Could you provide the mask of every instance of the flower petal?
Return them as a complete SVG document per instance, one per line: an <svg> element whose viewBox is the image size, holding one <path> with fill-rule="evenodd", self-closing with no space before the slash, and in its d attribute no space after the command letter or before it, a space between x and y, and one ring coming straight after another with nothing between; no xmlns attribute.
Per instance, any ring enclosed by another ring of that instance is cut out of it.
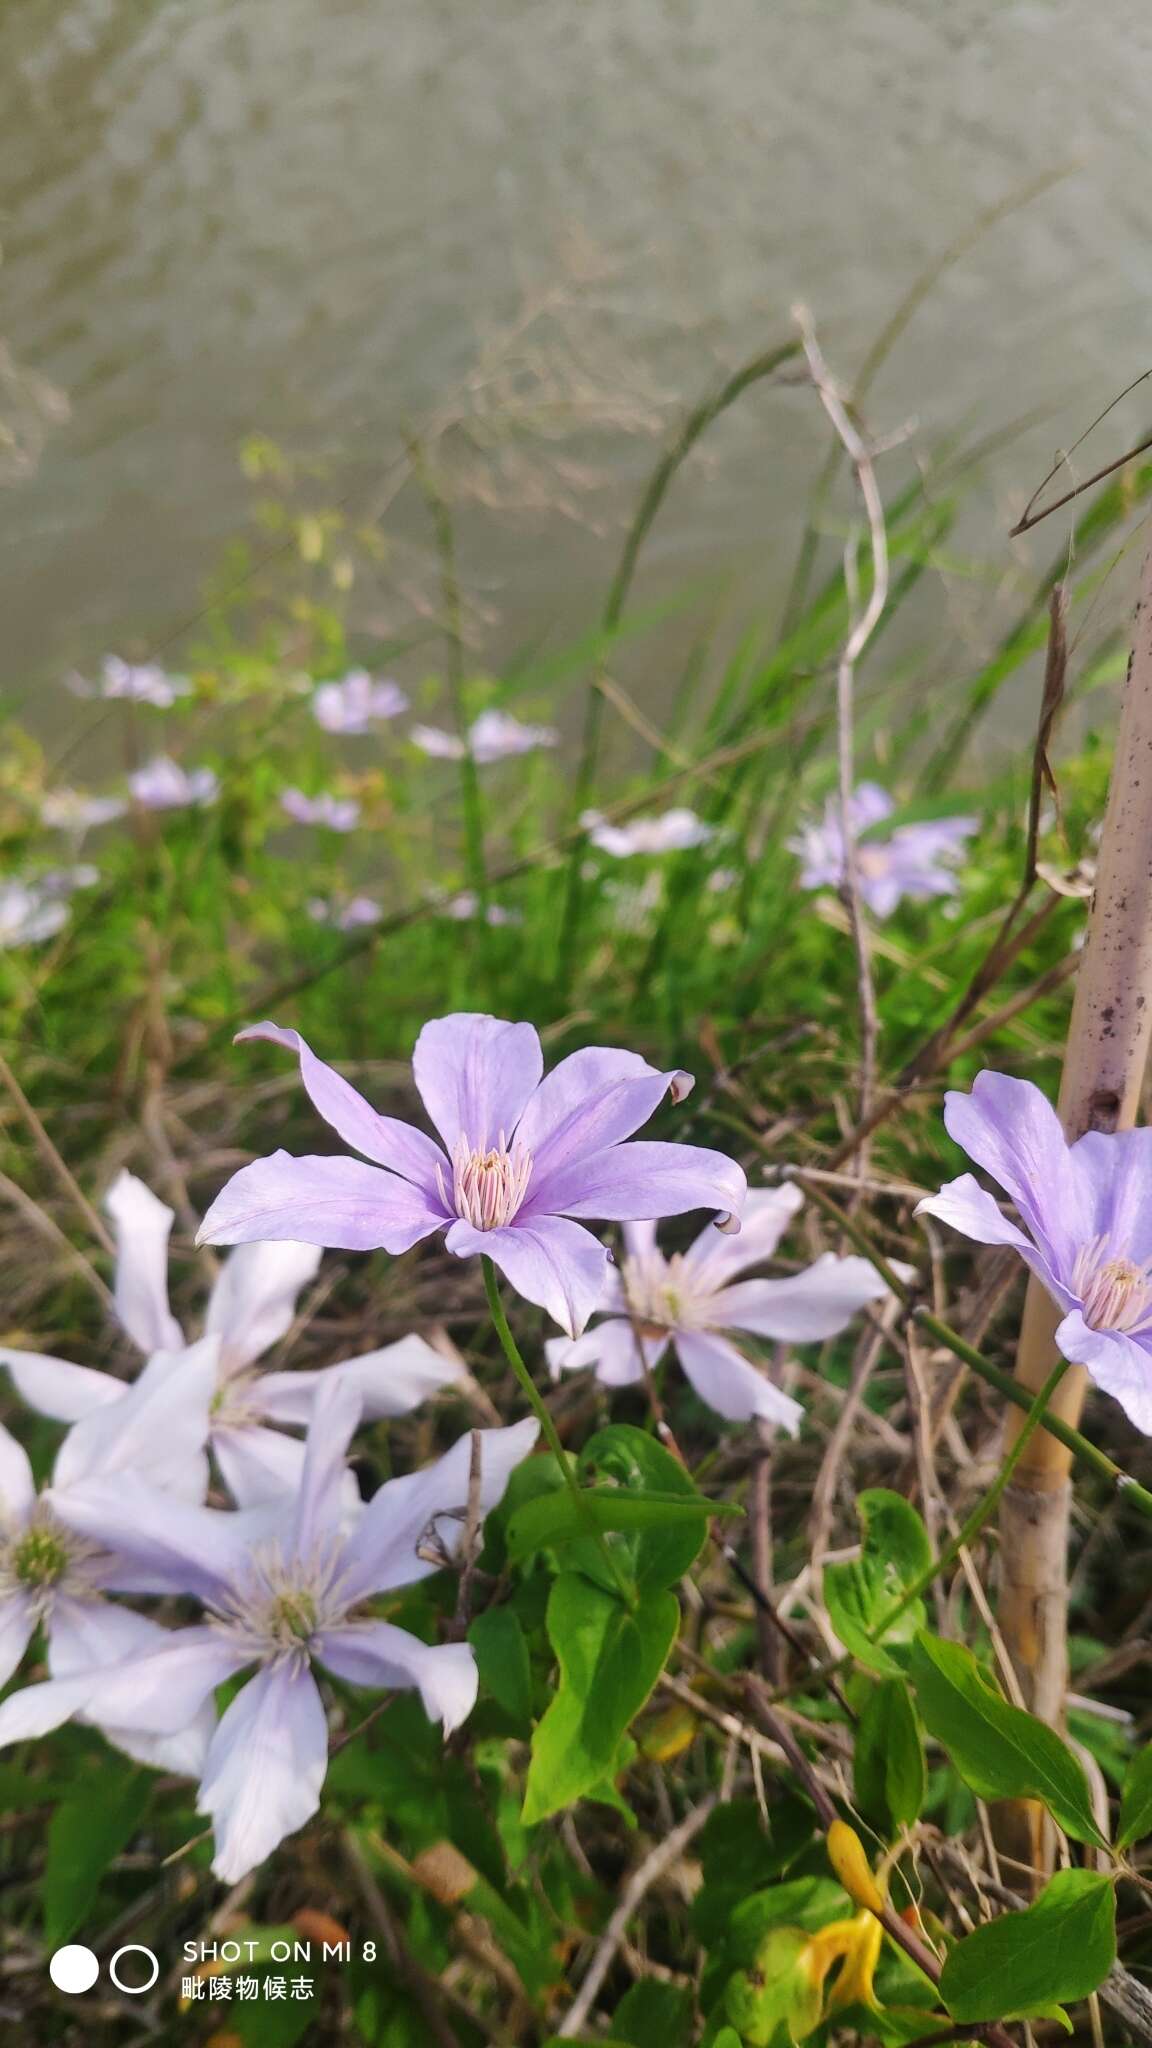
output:
<svg viewBox="0 0 1152 2048"><path fill-rule="evenodd" d="M1077 1249L1091 1238L1094 1226L1082 1178L1076 1174L1058 1117L1045 1096L1033 1083L987 1071L977 1074L970 1096L952 1091L945 1096L944 1122L952 1138L994 1177L1015 1202L1025 1226L1058 1278L1067 1278Z"/></svg>
<svg viewBox="0 0 1152 2048"><path fill-rule="evenodd" d="M22 1400L37 1412L62 1422L75 1423L101 1407L119 1399L125 1391L125 1383L110 1373L92 1370L53 1357L12 1348L0 1348L0 1365L7 1366L14 1385Z"/></svg>
<svg viewBox="0 0 1152 2048"><path fill-rule="evenodd" d="M421 1193L400 1177L346 1156L292 1156L281 1150L238 1171L213 1203L200 1229L199 1242L240 1245L262 1239L291 1239L325 1247L360 1251L382 1248L396 1257L445 1223L444 1209L430 1207Z"/></svg>
<svg viewBox="0 0 1152 2048"><path fill-rule="evenodd" d="M248 1027L237 1034L236 1043L258 1040L272 1042L298 1054L302 1081L311 1101L323 1118L353 1150L422 1189L434 1202L437 1166L445 1173L448 1165L438 1146L422 1132L406 1122L379 1114L354 1087L314 1054L302 1036L294 1030L265 1022Z"/></svg>
<svg viewBox="0 0 1152 2048"><path fill-rule="evenodd" d="M684 1371L702 1402L729 1421L765 1420L796 1436L804 1413L799 1404L789 1398L725 1339L710 1332L678 1331L675 1342Z"/></svg>
<svg viewBox="0 0 1152 2048"><path fill-rule="evenodd" d="M579 1335L602 1300L608 1267L608 1254L604 1246L580 1225L555 1215L538 1215L501 1229L481 1231L460 1220L451 1227L445 1241L448 1250L460 1257L483 1254L490 1257L524 1299L542 1307L573 1337Z"/></svg>
<svg viewBox="0 0 1152 2048"><path fill-rule="evenodd" d="M746 1178L738 1163L717 1152L688 1145L635 1141L580 1157L534 1186L516 1222L535 1222L541 1216L592 1217L617 1220L664 1217L702 1208L739 1216L746 1194Z"/></svg>
<svg viewBox="0 0 1152 2048"><path fill-rule="evenodd" d="M185 1730L217 1687L244 1666L244 1657L214 1629L203 1627L172 1631L163 1646L147 1655L134 1655L105 1668L96 1666L72 1676L48 1680L12 1694L0 1706L0 1746L39 1737L75 1715L132 1732L178 1734Z"/></svg>
<svg viewBox="0 0 1152 2048"><path fill-rule="evenodd" d="M524 1111L515 1135L534 1158L533 1187L573 1161L632 1137L670 1094L679 1101L689 1090L692 1078L678 1070L660 1072L635 1053L591 1046L569 1055L544 1077Z"/></svg>
<svg viewBox="0 0 1152 2048"><path fill-rule="evenodd" d="M224 1373L233 1373L262 1355L292 1327L299 1290L314 1277L320 1263L321 1249L315 1245L285 1240L275 1242L257 1241L240 1245L223 1264L211 1292L205 1320L205 1334L218 1334L221 1340L221 1360Z"/></svg>
<svg viewBox="0 0 1152 2048"><path fill-rule="evenodd" d="M459 1013L427 1022L418 1036L413 1056L413 1077L426 1109L450 1152L460 1136L474 1149L485 1150L499 1142L501 1134L510 1139L543 1073L543 1057L538 1036L531 1024L507 1022L481 1013Z"/></svg>
<svg viewBox="0 0 1152 2048"><path fill-rule="evenodd" d="M0 1598L0 1687L6 1685L18 1667L36 1628L36 1613L28 1596L20 1591Z"/></svg>
<svg viewBox="0 0 1152 2048"><path fill-rule="evenodd" d="M185 1338L169 1309L167 1283L168 1242L175 1215L139 1178L123 1170L109 1188L104 1205L114 1225L117 1249L114 1289L116 1310L123 1327L144 1352L181 1349Z"/></svg>
<svg viewBox="0 0 1152 2048"><path fill-rule="evenodd" d="M346 1499L347 1455L349 1443L361 1421L361 1400L355 1385L338 1380L329 1380L316 1394L311 1417L300 1484L293 1517L292 1546L299 1557L310 1558L339 1528Z"/></svg>
<svg viewBox="0 0 1152 2048"><path fill-rule="evenodd" d="M1152 1256L1152 1128L1146 1127L1110 1134L1094 1131L1083 1135L1070 1149L1070 1159L1091 1217L1090 1236L1105 1235L1112 1250L1143 1264Z"/></svg>
<svg viewBox="0 0 1152 2048"><path fill-rule="evenodd" d="M355 1387L361 1398L363 1420L370 1421L407 1414L436 1392L468 1375L461 1361L444 1356L422 1337L412 1334L380 1349L314 1371L265 1374L252 1386L250 1400L258 1412L280 1423L308 1424L319 1385L337 1379Z"/></svg>
<svg viewBox="0 0 1152 2048"><path fill-rule="evenodd" d="M377 1690L418 1689L427 1717L443 1723L446 1736L460 1726L474 1707L478 1686L478 1675L474 1654L467 1644L428 1645L405 1630L384 1622L371 1621L328 1630L316 1642L316 1656L328 1669L348 1683Z"/></svg>
<svg viewBox="0 0 1152 2048"><path fill-rule="evenodd" d="M554 1379L562 1372L592 1366L601 1384L613 1387L632 1385L643 1380L645 1365L651 1372L664 1354L668 1340L666 1335L645 1339L642 1359L632 1324L624 1319L613 1318L598 1324L573 1342L566 1338L545 1340L545 1354Z"/></svg>
<svg viewBox="0 0 1152 2048"><path fill-rule="evenodd" d="M106 1583L121 1592L190 1594L211 1605L218 1605L245 1564L255 1527L249 1517L185 1503L152 1487L138 1474L120 1474L47 1494L48 1502L63 1523L114 1556Z"/></svg>
<svg viewBox="0 0 1152 2048"><path fill-rule="evenodd" d="M711 1318L718 1327L742 1329L783 1342L800 1343L820 1341L842 1331L859 1308L887 1297L888 1289L868 1259L825 1253L802 1272L782 1279L756 1279L737 1283L717 1293L712 1304Z"/></svg>
<svg viewBox="0 0 1152 2048"><path fill-rule="evenodd" d="M299 1490L304 1469L305 1445L300 1440L258 1424L218 1426L213 1433L212 1449L222 1477L237 1506L242 1509L258 1507L266 1502L294 1498Z"/></svg>
<svg viewBox="0 0 1152 2048"><path fill-rule="evenodd" d="M96 1601L61 1599L54 1601L48 1632L48 1668L52 1679L70 1678L89 1670L144 1656L171 1645L172 1633L141 1614L107 1600ZM186 1728L174 1734L156 1735L99 1724L106 1738L139 1763L190 1777L199 1777L216 1723L215 1707L210 1697L200 1706Z"/></svg>
<svg viewBox="0 0 1152 2048"><path fill-rule="evenodd" d="M313 1677L307 1669L286 1661L263 1668L236 1696L222 1718L212 1742L199 1794L198 1811L212 1818L217 1848L212 1868L220 1879L234 1884L265 1860L285 1837L303 1826L317 1810L328 1763L328 1732L323 1706Z"/></svg>
<svg viewBox="0 0 1152 2048"><path fill-rule="evenodd" d="M1113 1330L1096 1330L1086 1324L1079 1310L1073 1310L1061 1322L1056 1332L1056 1346L1065 1357L1085 1367L1096 1387L1116 1399L1133 1425L1146 1435L1152 1435L1152 1352L1129 1334Z"/></svg>
<svg viewBox="0 0 1152 2048"><path fill-rule="evenodd" d="M529 1419L508 1427L466 1433L440 1460L425 1469L391 1481L378 1489L345 1545L344 1564L349 1602L421 1580L440 1567L417 1554L417 1546L431 1527L450 1555L460 1541L469 1500L474 1436L479 1439L480 1474L479 1509L483 1517L501 1500L513 1469L532 1451L539 1433L536 1421Z"/></svg>
<svg viewBox="0 0 1152 2048"><path fill-rule="evenodd" d="M914 1215L930 1214L942 1220L977 1242L994 1245L1010 1245L1022 1250L1030 1248L1030 1241L1015 1223L1003 1215L994 1197L977 1182L974 1175L967 1173L943 1185L937 1195L924 1198L915 1206Z"/></svg>
<svg viewBox="0 0 1152 2048"><path fill-rule="evenodd" d="M9 1531L22 1524L36 1502L36 1487L27 1453L7 1429L0 1425L0 1530Z"/></svg>
<svg viewBox="0 0 1152 2048"><path fill-rule="evenodd" d="M693 1287L700 1283L717 1289L743 1270L772 1256L792 1219L803 1205L803 1194L793 1183L785 1183L778 1187L750 1189L741 1214L741 1230L732 1237L707 1226L685 1254L685 1265L691 1271Z"/></svg>
<svg viewBox="0 0 1152 2048"><path fill-rule="evenodd" d="M64 1491L88 1479L134 1471L147 1472L156 1489L168 1488L185 1499L202 1500L207 1478L203 1455L209 1432L211 1406L217 1383L219 1345L216 1337L206 1337L175 1356L161 1351L150 1358L134 1385L122 1391L119 1399L100 1407L71 1428L59 1450L53 1473L53 1486Z"/></svg>

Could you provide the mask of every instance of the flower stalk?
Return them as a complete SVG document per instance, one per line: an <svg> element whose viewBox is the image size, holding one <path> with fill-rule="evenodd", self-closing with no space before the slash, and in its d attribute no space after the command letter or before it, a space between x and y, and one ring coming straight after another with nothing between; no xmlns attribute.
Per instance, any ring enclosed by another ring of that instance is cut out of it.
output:
<svg viewBox="0 0 1152 2048"><path fill-rule="evenodd" d="M1077 981L1058 1106L1066 1137L1071 1141L1091 1130L1114 1134L1135 1124L1152 1030L1152 898L1147 861L1152 829L1152 552L1144 565L1085 950ZM1067 1681L1067 1553L1070 1492L1068 1444L1047 1430L1039 1430L1026 1445L1002 1500L1000 1626L1030 1710L1055 1726L1062 1719ZM1041 1389L1055 1358L1054 1333L1062 1312L1034 1277L1028 1286L1015 1371L1016 1383L1031 1396ZM1004 1815L1004 1841L1032 1867L1044 1870L1051 1854L1039 1807L1021 1803ZM1076 1366L1065 1375L1053 1402L1055 1415L1074 1429L1078 1422L1086 1388L1086 1372ZM1019 1424L1010 1416L1006 1425L1009 1451Z"/></svg>

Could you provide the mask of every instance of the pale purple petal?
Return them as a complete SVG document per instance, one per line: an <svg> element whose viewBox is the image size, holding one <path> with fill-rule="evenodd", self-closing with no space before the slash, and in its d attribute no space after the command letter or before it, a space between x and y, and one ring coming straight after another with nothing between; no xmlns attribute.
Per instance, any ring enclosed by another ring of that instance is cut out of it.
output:
<svg viewBox="0 0 1152 2048"><path fill-rule="evenodd" d="M1067 1281L1077 1249L1092 1237L1093 1223L1083 1184L1074 1171L1058 1116L1045 1096L1034 1084L985 1070L976 1077L970 1095L950 1091L945 1097L944 1122L953 1140L992 1175L1015 1202L1026 1227L1058 1277Z"/></svg>
<svg viewBox="0 0 1152 2048"><path fill-rule="evenodd" d="M444 730L415 722L409 732L410 741L428 757L457 761L463 758L466 750L463 742L458 736Z"/></svg>
<svg viewBox="0 0 1152 2048"><path fill-rule="evenodd" d="M113 1478L95 1479L73 1489L49 1491L45 1499L62 1522L111 1555L113 1562L106 1578L109 1586L121 1592L190 1594L209 1605L220 1605L236 1575L243 1570L257 1525L246 1516L185 1503L154 1488L138 1475L122 1474Z"/></svg>
<svg viewBox="0 0 1152 2048"><path fill-rule="evenodd" d="M78 1366L47 1355L0 1347L0 1364L7 1367L14 1385L22 1400L36 1412L62 1422L72 1423L119 1398L125 1392L125 1383L112 1374Z"/></svg>
<svg viewBox="0 0 1152 2048"><path fill-rule="evenodd" d="M56 1729L82 1710L96 1683L96 1676L90 1673L72 1679L50 1680L33 1684L12 1693L0 1705L0 1749L19 1742L38 1739Z"/></svg>
<svg viewBox="0 0 1152 2048"><path fill-rule="evenodd" d="M462 1136L470 1147L483 1151L499 1143L502 1134L510 1140L543 1073L543 1058L538 1034L530 1024L509 1022L481 1013L459 1013L427 1022L418 1036L413 1056L413 1077L426 1109L449 1151Z"/></svg>
<svg viewBox="0 0 1152 2048"><path fill-rule="evenodd" d="M534 1449L539 1426L529 1418L509 1427L468 1432L433 1466L388 1482L380 1487L346 1542L344 1560L350 1601L414 1583L438 1569L436 1563L417 1555L417 1547L430 1530L449 1555L455 1551L462 1537L469 1499L474 1436L479 1440L480 1475L479 1508L483 1517L501 1500L512 1471Z"/></svg>
<svg viewBox="0 0 1152 2048"><path fill-rule="evenodd" d="M462 1221L454 1223L444 1239L448 1250L458 1256L488 1255L523 1299L543 1308L572 1337L578 1336L602 1301L608 1264L608 1251L593 1235L578 1224L558 1216L544 1215L517 1221L510 1227L481 1231Z"/></svg>
<svg viewBox="0 0 1152 2048"><path fill-rule="evenodd" d="M297 1053L304 1089L322 1117L352 1149L423 1190L433 1208L439 1206L437 1171L450 1180L449 1165L438 1145L407 1122L378 1114L355 1088L315 1055L297 1031L266 1022L247 1027L237 1035L235 1043L263 1040Z"/></svg>
<svg viewBox="0 0 1152 2048"><path fill-rule="evenodd" d="M1152 1354L1144 1342L1119 1330L1096 1330L1086 1324L1079 1310L1073 1310L1061 1322L1056 1332L1056 1344L1062 1355L1086 1368L1094 1384L1117 1401L1132 1424L1145 1435L1152 1435Z"/></svg>
<svg viewBox="0 0 1152 2048"><path fill-rule="evenodd" d="M216 1847L212 1869L224 1882L236 1883L265 1860L284 1838L303 1826L317 1810L328 1763L328 1730L323 1706L312 1673L286 1660L263 1668L238 1694L226 1711L213 1738L199 1794L198 1811L212 1818Z"/></svg>
<svg viewBox="0 0 1152 2048"><path fill-rule="evenodd" d="M178 1735L188 1728L216 1688L243 1667L245 1659L217 1630L204 1626L165 1633L165 1644L148 1654L136 1653L110 1667L95 1667L67 1678L51 1679L16 1692L0 1705L0 1746L40 1737L75 1715L128 1732Z"/></svg>
<svg viewBox="0 0 1152 2048"><path fill-rule="evenodd" d="M362 1417L359 1391L353 1384L331 1377L316 1393L310 1422L303 1469L293 1520L292 1544L298 1556L308 1558L339 1528L346 1496L347 1454L349 1445Z"/></svg>
<svg viewBox="0 0 1152 2048"><path fill-rule="evenodd" d="M635 1384L644 1380L645 1364L650 1373L663 1357L668 1341L667 1334L643 1336L643 1358L637 1343L635 1329L629 1321L613 1317L596 1325L574 1341L565 1338L545 1340L545 1354L554 1379L564 1372L591 1366L601 1384L615 1388Z"/></svg>
<svg viewBox="0 0 1152 2048"><path fill-rule="evenodd" d="M558 744L560 735L555 727L523 723L507 712L494 708L480 714L471 727L469 737L473 758L481 766L507 758L513 758L537 749L554 747Z"/></svg>
<svg viewBox="0 0 1152 2048"><path fill-rule="evenodd" d="M128 786L133 798L146 809L164 811L196 806L201 807L214 803L219 793L219 782L214 772L207 767L187 771L170 757L158 756L128 776Z"/></svg>
<svg viewBox="0 0 1152 2048"><path fill-rule="evenodd" d="M683 1369L700 1399L728 1421L745 1421L759 1418L797 1435L804 1411L736 1350L727 1340L711 1332L677 1331L675 1342Z"/></svg>
<svg viewBox="0 0 1152 2048"><path fill-rule="evenodd" d="M569 1055L545 1076L526 1107L516 1130L517 1139L534 1158L533 1189L541 1187L551 1174L581 1158L632 1137L667 1097L681 1101L691 1087L691 1077L679 1070L657 1071L638 1055L608 1048L588 1047Z"/></svg>
<svg viewBox="0 0 1152 2048"><path fill-rule="evenodd" d="M0 1531L14 1529L22 1524L35 1505L36 1489L27 1453L7 1429L0 1425Z"/></svg>
<svg viewBox="0 0 1152 2048"><path fill-rule="evenodd" d="M338 832L349 832L355 828L360 819L360 805L355 799L341 798L330 792L310 796L298 788L290 787L282 791L280 799L281 809L294 821L309 825L319 824Z"/></svg>
<svg viewBox="0 0 1152 2048"><path fill-rule="evenodd" d="M242 1509L258 1507L265 1502L295 1498L303 1476L305 1446L302 1441L258 1424L218 1426L213 1432L212 1447L219 1470L237 1506Z"/></svg>
<svg viewBox="0 0 1152 2048"><path fill-rule="evenodd" d="M107 1600L94 1601L57 1598L53 1605L48 1630L48 1668L52 1679L71 1678L93 1669L144 1656L171 1645L172 1633L141 1614ZM174 1734L156 1735L99 1724L105 1737L139 1763L190 1777L199 1777L217 1719L211 1698L205 1700L186 1728Z"/></svg>
<svg viewBox="0 0 1152 2048"><path fill-rule="evenodd" d="M292 1327L299 1290L315 1276L321 1257L320 1247L288 1240L273 1242L254 1241L237 1247L223 1264L211 1292L205 1319L205 1334L217 1334L221 1341L221 1366L225 1376L235 1373L262 1355Z"/></svg>
<svg viewBox="0 0 1152 2048"><path fill-rule="evenodd" d="M467 1376L461 1360L447 1357L418 1335L410 1335L388 1346L315 1371L266 1374L251 1388L251 1403L258 1413L283 1424L308 1424L317 1390L325 1381L338 1379L353 1386L361 1399L363 1420L372 1421L407 1414L436 1392Z"/></svg>
<svg viewBox="0 0 1152 2048"><path fill-rule="evenodd" d="M704 1148L678 1144L636 1141L583 1156L534 1185L514 1227L535 1226L543 1216L568 1216L620 1220L670 1216L701 1208L739 1217L745 1199L746 1179L742 1168L727 1156Z"/></svg>
<svg viewBox="0 0 1152 2048"><path fill-rule="evenodd" d="M840 1257L826 1252L803 1272L780 1279L755 1279L736 1283L714 1296L710 1319L719 1328L737 1328L785 1342L800 1343L817 1342L839 1333L863 1306L885 1299L889 1291L870 1261L857 1257Z"/></svg>
<svg viewBox="0 0 1152 2048"><path fill-rule="evenodd" d="M382 1248L396 1257L445 1224L445 1210L430 1205L423 1193L397 1175L348 1157L308 1155L298 1158L280 1150L241 1169L222 1190L202 1223L198 1241L216 1244L234 1244L273 1239L290 1239L330 1248L360 1251Z"/></svg>
<svg viewBox="0 0 1152 2048"><path fill-rule="evenodd" d="M803 1204L803 1195L794 1184L786 1183L774 1189L750 1189L741 1213L741 1231L732 1237L707 1225L685 1254L685 1266L691 1277L693 1287L719 1288L742 1271L772 1256L787 1228Z"/></svg>
<svg viewBox="0 0 1152 2048"><path fill-rule="evenodd" d="M715 829L702 821L688 808L678 806L659 816L635 819L624 825L612 825L595 812L583 813L579 822L587 831L592 844L616 858L625 858L639 854L655 855L700 846L714 837Z"/></svg>
<svg viewBox="0 0 1152 2048"><path fill-rule="evenodd" d="M944 1185L936 1195L924 1198L915 1206L914 1215L929 1214L945 1222L977 1242L993 1245L1010 1245L1022 1251L1031 1250L1030 1241L1014 1222L1005 1217L992 1194L983 1189L972 1174L967 1173Z"/></svg>
<svg viewBox="0 0 1152 2048"><path fill-rule="evenodd" d="M1082 1191L1084 1206L1091 1219L1088 1237L1105 1236L1110 1249L1142 1265L1152 1257L1152 1128L1146 1127L1111 1134L1088 1132L1069 1149L1073 1171Z"/></svg>
<svg viewBox="0 0 1152 2048"><path fill-rule="evenodd" d="M139 1178L123 1170L108 1190L104 1205L115 1230L117 1253L114 1287L116 1310L123 1327L146 1354L160 1349L177 1350L183 1346L184 1336L169 1307L167 1281L168 1244L175 1213L159 1200Z"/></svg>
<svg viewBox="0 0 1152 2048"><path fill-rule="evenodd" d="M623 1222L622 1231L626 1254L630 1258L644 1260L657 1250L657 1227L655 1219L630 1219ZM701 1236L706 1238L714 1234L709 1226Z"/></svg>
<svg viewBox="0 0 1152 2048"><path fill-rule="evenodd" d="M53 1488L64 1492L79 1483L117 1473L144 1472L157 1489L168 1489L186 1499L202 1499L206 1478L203 1455L209 1432L211 1407L217 1384L219 1349L217 1337L206 1337L180 1353L154 1353L131 1388L123 1390L119 1399L100 1407L72 1427L59 1450L53 1472Z"/></svg>
<svg viewBox="0 0 1152 2048"><path fill-rule="evenodd" d="M0 1687L6 1685L18 1667L36 1628L36 1611L27 1595L19 1591L0 1597Z"/></svg>
<svg viewBox="0 0 1152 2048"><path fill-rule="evenodd" d="M418 1689L425 1712L431 1720L443 1723L445 1735L452 1733L467 1717L475 1703L479 1681L474 1654L467 1644L428 1645L404 1630L384 1622L370 1621L324 1631L315 1644L318 1661L347 1683L376 1690Z"/></svg>

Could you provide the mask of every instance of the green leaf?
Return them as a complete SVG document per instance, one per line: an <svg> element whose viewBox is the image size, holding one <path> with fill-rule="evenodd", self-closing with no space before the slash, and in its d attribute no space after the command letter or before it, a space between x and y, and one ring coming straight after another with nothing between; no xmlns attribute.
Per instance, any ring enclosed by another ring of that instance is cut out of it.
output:
<svg viewBox="0 0 1152 2048"><path fill-rule="evenodd" d="M82 1925L97 1894L104 1872L137 1830L149 1798L149 1780L145 1773L110 1767L87 1775L81 1788L70 1794L55 1810L47 1831L47 1856L43 1882L44 1942L51 1949L61 1944Z"/></svg>
<svg viewBox="0 0 1152 2048"><path fill-rule="evenodd" d="M1133 1756L1125 1775L1118 1822L1117 1848L1122 1849L1152 1834L1152 1745Z"/></svg>
<svg viewBox="0 0 1152 2048"><path fill-rule="evenodd" d="M1110 1878L1092 1871L1071 1868L1054 1875L1034 1905L1023 1911L1003 1914L960 1941L945 1960L939 1991L953 2018L960 2023L1030 2016L1050 2011L1055 2004L1083 1999L1098 1988L1115 1960L1115 1899Z"/></svg>
<svg viewBox="0 0 1152 2048"><path fill-rule="evenodd" d="M519 1618L509 1607L490 1608L475 1619L468 1630L468 1638L475 1652L481 1686L516 1722L530 1724L532 1708L531 1673L527 1644Z"/></svg>
<svg viewBox="0 0 1152 2048"><path fill-rule="evenodd" d="M634 1426L619 1424L594 1433L578 1460L581 1480L594 1483L599 1495L611 1489L621 1504L624 1498L655 1494L703 1504L693 1510L690 1520L609 1534L610 1546L641 1593L674 1585L692 1565L706 1536L706 1517L715 1512L715 1504L701 1496L682 1464L653 1437Z"/></svg>
<svg viewBox="0 0 1152 2048"><path fill-rule="evenodd" d="M915 1710L907 1687L900 1679L885 1679L873 1688L859 1717L854 1758L854 1786L857 1804L867 1818L889 1835L919 1817L926 1793L926 1767Z"/></svg>
<svg viewBox="0 0 1152 2048"><path fill-rule="evenodd" d="M910 1673L926 1728L945 1748L962 1779L980 1798L1031 1797L1042 1801L1062 1828L1077 1839L1099 1844L1103 1840L1095 1823L1088 1785L1082 1768L1060 1738L1044 1722L1004 1701L992 1678L968 1649L921 1631L913 1648Z"/></svg>
<svg viewBox="0 0 1152 2048"><path fill-rule="evenodd" d="M902 1496L883 1488L862 1491L856 1500L862 1535L861 1557L851 1562L826 1565L823 1574L824 1599L836 1634L852 1654L869 1669L887 1677L899 1677L905 1665L909 1647L926 1619L922 1600L912 1601L888 1628L881 1627L885 1617L934 1560L931 1543L920 1515Z"/></svg>
<svg viewBox="0 0 1152 2048"><path fill-rule="evenodd" d="M659 2043L661 2048L687 2048L692 2036L693 1998L691 1988L661 1982L652 1978L640 1978L632 1986L614 2012L612 2022L614 2037L634 2048L652 2048L652 2044Z"/></svg>
<svg viewBox="0 0 1152 2048"><path fill-rule="evenodd" d="M547 1615L548 1633L560 1667L559 1688L534 1733L523 1815L525 1824L536 1823L597 1787L609 1772L620 1738L649 1696L669 1654L679 1626L679 1604L671 1591L652 1591L634 1612L624 1607L616 1597L576 1572L560 1574L552 1588Z"/></svg>
<svg viewBox="0 0 1152 2048"><path fill-rule="evenodd" d="M564 1542L587 1538L589 1517L602 1531L625 1533L687 1525L698 1531L710 1517L738 1515L742 1512L734 1503L716 1502L702 1495L665 1493L652 1491L634 1494L614 1488L584 1488L581 1495L583 1510L568 1491L543 1495L523 1505L510 1520L507 1532L507 1556L514 1563L542 1548Z"/></svg>

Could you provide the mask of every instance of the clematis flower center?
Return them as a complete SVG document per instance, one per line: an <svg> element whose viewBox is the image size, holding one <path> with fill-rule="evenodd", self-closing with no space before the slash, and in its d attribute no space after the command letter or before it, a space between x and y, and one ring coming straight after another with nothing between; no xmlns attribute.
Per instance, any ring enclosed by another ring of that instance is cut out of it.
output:
<svg viewBox="0 0 1152 2048"><path fill-rule="evenodd" d="M29 1600L40 1617L48 1613L58 1592L65 1590L73 1597L85 1597L96 1590L86 1577L85 1568L97 1555L96 1548L70 1532L45 1509L39 1508L21 1531L0 1548L0 1593L19 1593Z"/></svg>
<svg viewBox="0 0 1152 2048"><path fill-rule="evenodd" d="M641 1329L660 1336L667 1330L708 1327L712 1294L692 1285L691 1271L682 1253L667 1259L656 1250L644 1255L625 1258L622 1268L622 1279L630 1313Z"/></svg>
<svg viewBox="0 0 1152 2048"><path fill-rule="evenodd" d="M1126 1256L1112 1254L1106 1236L1101 1236L1082 1248L1077 1257L1073 1272L1073 1289L1080 1296L1083 1318L1090 1328L1133 1333L1152 1327L1152 1260L1139 1264Z"/></svg>
<svg viewBox="0 0 1152 2048"><path fill-rule="evenodd" d="M436 1169L440 1197L463 1220L482 1232L501 1228L513 1221L526 1196L533 1169L533 1155L516 1140L509 1146L502 1131L497 1146L484 1150L473 1147L462 1133L452 1150L452 1195L447 1194L441 1169Z"/></svg>
<svg viewBox="0 0 1152 2048"><path fill-rule="evenodd" d="M265 1663L289 1660L308 1663L316 1635L345 1622L350 1604L343 1594L337 1563L339 1542L311 1557L286 1559L279 1544L271 1543L252 1550L243 1579L235 1581L228 1598L210 1618L212 1624L253 1658Z"/></svg>

